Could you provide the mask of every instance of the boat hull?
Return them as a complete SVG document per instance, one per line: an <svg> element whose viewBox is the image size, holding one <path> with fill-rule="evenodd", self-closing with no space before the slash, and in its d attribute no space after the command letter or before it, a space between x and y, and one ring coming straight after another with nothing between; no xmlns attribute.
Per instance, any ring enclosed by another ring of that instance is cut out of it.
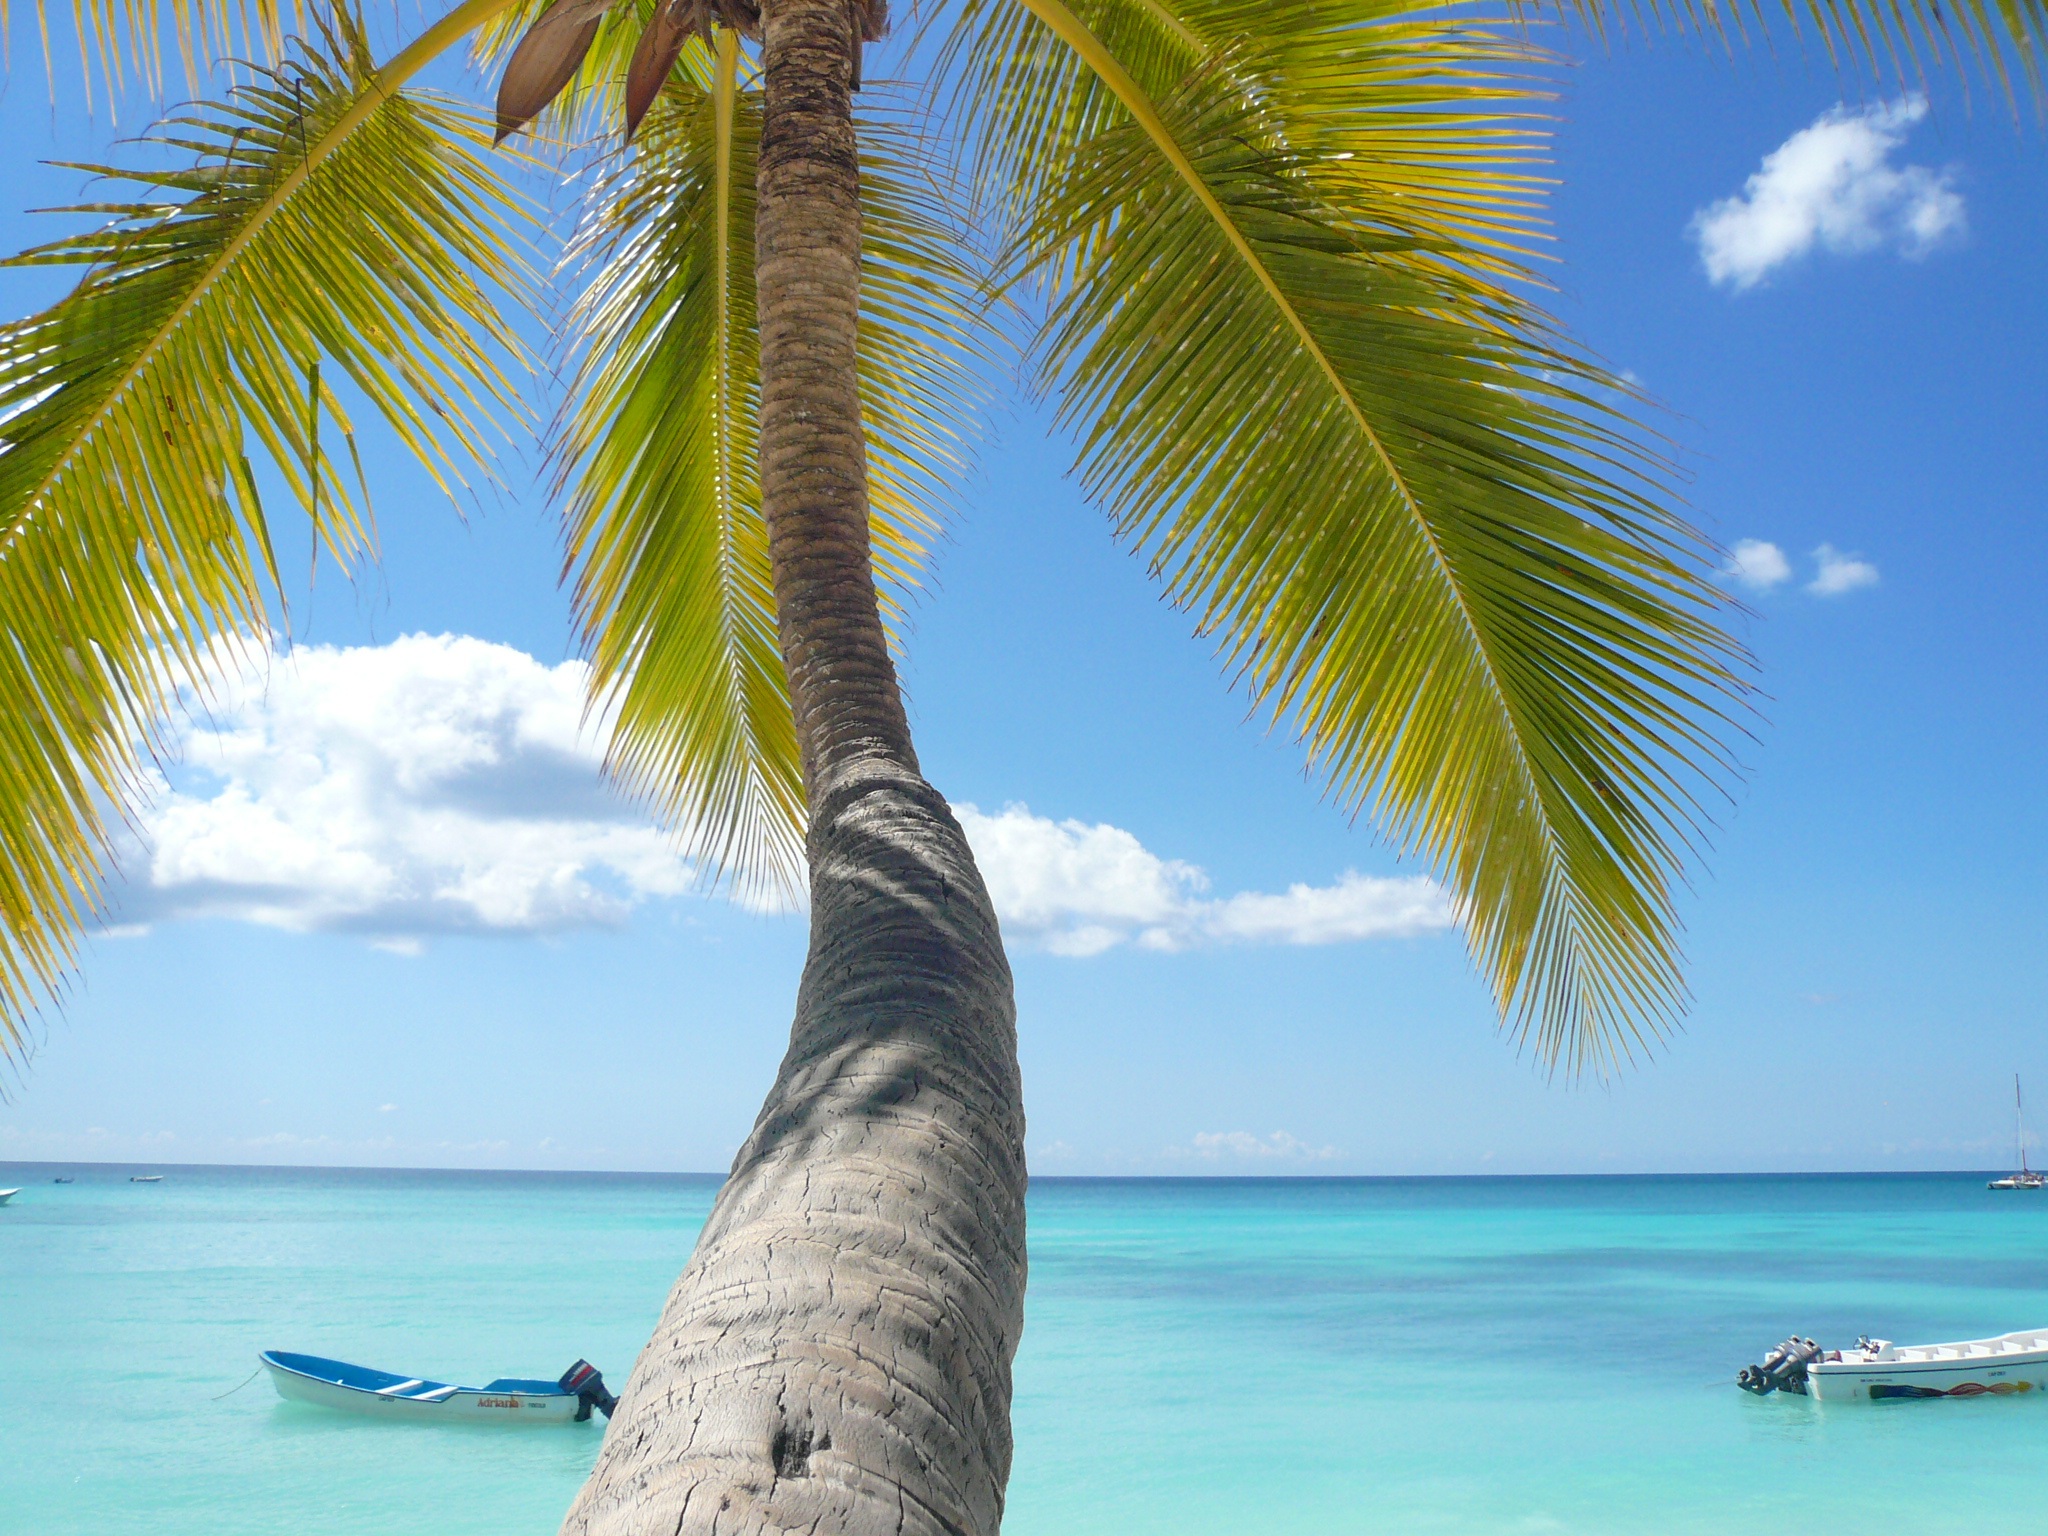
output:
<svg viewBox="0 0 2048 1536"><path fill-rule="evenodd" d="M282 1399L383 1419L429 1422L565 1423L576 1421L580 1405L577 1397L541 1382L465 1387L399 1377L316 1357L283 1356L267 1351L259 1358Z"/></svg>
<svg viewBox="0 0 2048 1536"><path fill-rule="evenodd" d="M12 1197L20 1192L19 1187L15 1188L0 1190L0 1205L4 1205L10 1201Z"/></svg>
<svg viewBox="0 0 2048 1536"><path fill-rule="evenodd" d="M2032 1332L1944 1345L1917 1346L1883 1351L1876 1359L1849 1350L1814 1363L1807 1371L1807 1392L1820 1401L1874 1401L1993 1396L2008 1397L2048 1393L2048 1332Z"/></svg>

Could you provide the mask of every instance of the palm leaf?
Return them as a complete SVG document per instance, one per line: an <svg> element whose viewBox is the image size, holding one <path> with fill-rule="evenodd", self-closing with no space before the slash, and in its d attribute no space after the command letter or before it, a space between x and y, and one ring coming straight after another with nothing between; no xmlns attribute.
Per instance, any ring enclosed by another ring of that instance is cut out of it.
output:
<svg viewBox="0 0 2048 1536"><path fill-rule="evenodd" d="M1401 846L1434 862L1462 908L1473 952L1515 1033L1567 1071L1605 1070L1669 1027L1684 1007L1672 889L1702 832L1701 792L1732 769L1723 738L1744 677L1741 655L1717 627L1699 542L1658 492L1657 471L1611 406L1618 384L1566 346L1525 299L1520 265L1541 196L1529 53L1518 39L1440 15L1211 0L976 0L949 49L960 112L985 146L979 180L987 201L1011 218L1011 253L1051 305L1038 356L1081 447L1080 474L1271 717L1291 724L1343 803L1373 808Z"/></svg>
<svg viewBox="0 0 2048 1536"><path fill-rule="evenodd" d="M131 80L155 98L165 94L164 56L166 40L172 43L182 63L184 79L193 87L214 64L235 58L274 62L285 56L285 16L276 0L73 0L81 79L90 105L99 87L112 105ZM45 0L37 0L36 11L45 69L55 81ZM308 17L305 5L294 3L290 18L296 30L304 31ZM0 0L0 27L11 23L11 2Z"/></svg>
<svg viewBox="0 0 2048 1536"><path fill-rule="evenodd" d="M1834 61L1914 83L1928 66L1967 69L1973 63L1986 66L1994 79L2010 94L2014 64L2038 104L2044 83L2040 61L2048 39L2048 4L2041 0L1775 0L1581 0L1567 0L1567 6L1598 32L1627 23L1705 32L1730 43L1747 40L1752 31L1765 38L1780 26L1797 39L1810 26Z"/></svg>
<svg viewBox="0 0 2048 1536"><path fill-rule="evenodd" d="M584 347L558 443L569 493L568 540L577 608L599 695L617 706L611 765L624 784L647 795L705 865L754 900L790 897L801 890L804 802L790 701L776 636L774 599L755 459L760 360L754 306L754 167L761 125L760 95L739 85L736 39L722 29L715 61L696 39L642 127L636 150L603 187L570 256L595 272L574 314ZM971 416L974 356L954 233L942 227L910 164L914 145L884 116L862 123L865 234L860 379L868 432L872 539L884 592L912 584L963 450L950 423Z"/></svg>
<svg viewBox="0 0 2048 1536"><path fill-rule="evenodd" d="M93 901L110 818L138 787L139 757L180 680L203 676L214 645L263 628L270 542L250 456L266 458L333 552L346 559L366 541L367 511L330 449L354 441L334 384L345 378L445 485L453 485L455 457L487 453L484 411L511 399L490 348L517 350L477 275L516 288L522 271L503 234L507 197L478 151L487 140L464 112L394 88L430 51L415 49L379 77L357 27L345 19L220 104L191 107L150 137L151 159L185 162L177 169L102 171L141 189L132 201L92 205L100 228L23 253L12 264L84 267L78 287L51 308L0 332L0 847L0 1047L20 1045L18 1021L57 981Z"/></svg>

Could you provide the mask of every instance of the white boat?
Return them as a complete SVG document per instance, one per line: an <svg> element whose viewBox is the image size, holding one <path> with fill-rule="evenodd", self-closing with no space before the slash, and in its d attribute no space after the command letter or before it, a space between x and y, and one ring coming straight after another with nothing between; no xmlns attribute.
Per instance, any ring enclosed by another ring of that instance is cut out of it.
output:
<svg viewBox="0 0 2048 1536"><path fill-rule="evenodd" d="M4 1205L10 1201L12 1197L20 1192L20 1187L3 1190L0 1190L0 1205Z"/></svg>
<svg viewBox="0 0 2048 1536"><path fill-rule="evenodd" d="M2048 1175L2030 1169L2027 1165L2020 1078L2015 1074L2015 1112L2017 1159L2020 1165L2018 1172L1989 1182L1987 1188L1994 1190L2038 1190L2048 1185Z"/></svg>
<svg viewBox="0 0 2048 1536"><path fill-rule="evenodd" d="M129 1182L138 1183L151 1183L162 1182L162 1175L138 1175L130 1177Z"/></svg>
<svg viewBox="0 0 2048 1536"><path fill-rule="evenodd" d="M1806 1366L1808 1394L1824 1402L2024 1394L2048 1389L2048 1329L1949 1343L1897 1347L1885 1340L1863 1340L1853 1349L1822 1352Z"/></svg>
<svg viewBox="0 0 2048 1536"><path fill-rule="evenodd" d="M609 1418L614 1401L596 1370L581 1360L558 1381L500 1378L480 1387L461 1386L392 1373L320 1357L279 1351L264 1351L258 1356L282 1398L390 1418L438 1421L552 1423L588 1420L594 1407Z"/></svg>

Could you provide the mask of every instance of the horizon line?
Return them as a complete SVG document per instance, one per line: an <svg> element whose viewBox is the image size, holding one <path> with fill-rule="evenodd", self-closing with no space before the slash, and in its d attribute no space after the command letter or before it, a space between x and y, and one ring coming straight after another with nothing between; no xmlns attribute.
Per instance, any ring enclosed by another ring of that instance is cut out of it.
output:
<svg viewBox="0 0 2048 1536"><path fill-rule="evenodd" d="M1802 1178L1821 1179L1974 1177L2002 1169L1949 1167L1916 1169L1798 1169L1698 1171L1610 1170L1587 1172L1370 1173L1264 1172L1253 1173L1191 1172L1087 1174L1030 1173L1032 1182L1391 1182L1528 1179L1751 1179ZM231 1170L247 1171L448 1174L560 1177L663 1178L724 1181L730 1171L690 1170L525 1168L468 1166L223 1162L120 1161L0 1158L0 1166L96 1169Z"/></svg>

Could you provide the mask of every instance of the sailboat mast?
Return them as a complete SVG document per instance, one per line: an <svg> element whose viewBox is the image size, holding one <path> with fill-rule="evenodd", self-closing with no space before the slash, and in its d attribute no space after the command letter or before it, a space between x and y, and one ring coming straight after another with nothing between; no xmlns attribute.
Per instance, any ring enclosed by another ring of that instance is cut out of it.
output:
<svg viewBox="0 0 2048 1536"><path fill-rule="evenodd" d="M2015 1084L2016 1145L2021 1173L2028 1173L2024 1144L2023 1107L2021 1097L2021 1087L2019 1075L2015 1073Z"/></svg>

